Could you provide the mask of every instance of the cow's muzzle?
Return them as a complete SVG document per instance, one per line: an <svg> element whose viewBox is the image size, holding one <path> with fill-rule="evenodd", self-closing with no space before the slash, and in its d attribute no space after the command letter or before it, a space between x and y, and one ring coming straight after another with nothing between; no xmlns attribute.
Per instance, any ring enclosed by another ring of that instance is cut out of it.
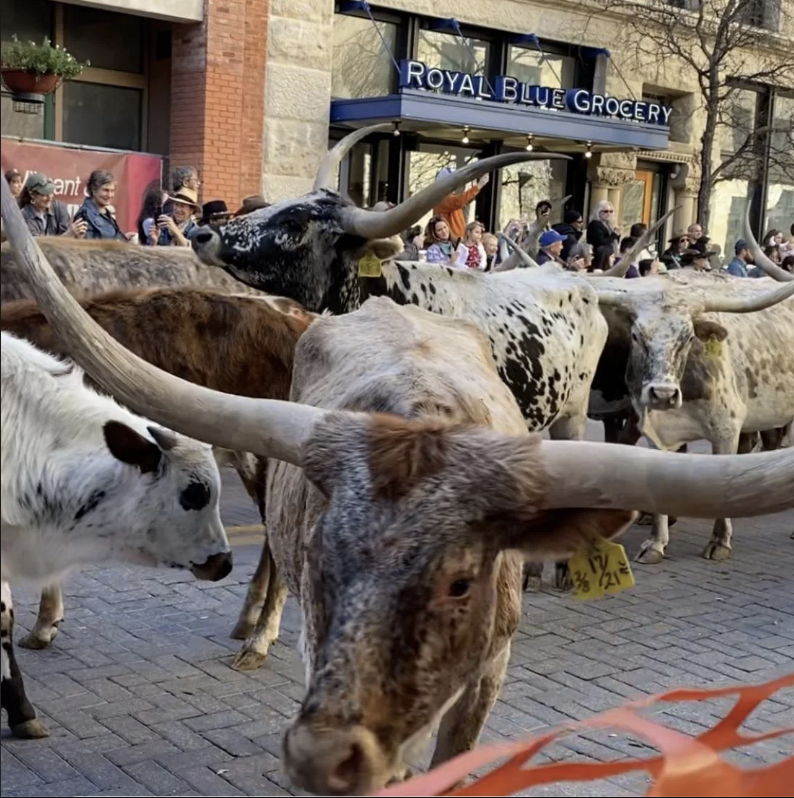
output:
<svg viewBox="0 0 794 798"><path fill-rule="evenodd" d="M648 385L645 390L644 405L652 410L662 411L680 408L682 403L682 397L680 388L677 385L665 383L657 383Z"/></svg>
<svg viewBox="0 0 794 798"><path fill-rule="evenodd" d="M295 786L319 795L364 795L386 784L390 775L386 757L374 734L362 726L315 729L310 725L299 721L288 730L284 742L285 760L288 776Z"/></svg>
<svg viewBox="0 0 794 798"><path fill-rule="evenodd" d="M211 556L202 564L191 564L190 570L197 579L207 581L218 581L226 577L231 573L233 565L233 559L232 552L228 551L215 554Z"/></svg>

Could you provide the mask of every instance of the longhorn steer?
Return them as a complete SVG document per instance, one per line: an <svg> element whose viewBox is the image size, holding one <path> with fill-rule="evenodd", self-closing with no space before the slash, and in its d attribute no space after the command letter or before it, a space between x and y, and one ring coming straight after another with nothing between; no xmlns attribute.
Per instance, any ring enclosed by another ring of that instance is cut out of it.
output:
<svg viewBox="0 0 794 798"><path fill-rule="evenodd" d="M140 564L190 568L197 578L217 580L231 572L232 556L218 509L220 478L209 447L156 427L84 385L82 372L70 363L57 360L5 331L2 335L2 482L0 508L2 521L2 706L7 710L10 728L17 737L40 737L48 734L29 703L13 649L13 612L9 582L24 581L40 583L58 579L77 567L110 559Z"/></svg>
<svg viewBox="0 0 794 798"><path fill-rule="evenodd" d="M288 399L295 343L315 317L291 300L273 297L234 296L207 289L167 288L117 291L81 300L82 307L121 344L152 364L195 383L224 392L263 398ZM17 301L0 306L0 326L57 356L71 355L70 342L57 337L34 301ZM265 538L259 565L249 585L248 595L231 637L244 640L253 632L269 594L278 595L278 581ZM38 618L30 634L19 643L26 648L42 648L53 640L63 619L63 600L59 584L43 589ZM265 459L242 453L231 453L235 467L265 522Z"/></svg>
<svg viewBox="0 0 794 798"><path fill-rule="evenodd" d="M513 391L530 432L548 429L552 438L582 438L585 430L589 387L607 334L593 290L584 282L551 267L534 273L522 270L496 274L468 273L444 267L392 260L403 246L387 240L403 231L457 187L495 169L529 160L567 158L556 154L518 153L495 156L472 164L421 191L390 211L361 210L329 187L339 161L358 140L381 126L374 126L351 133L325 156L312 194L275 204L213 229L201 230L192 241L200 260L220 266L245 284L295 299L310 310L342 313L357 309L369 295L387 296L400 304L413 304L440 314L473 321L487 334L500 376ZM368 252L382 260L379 278L359 278L359 259ZM566 564L558 564L555 581L560 588L568 585ZM532 570L539 579L540 567Z"/></svg>
<svg viewBox="0 0 794 798"><path fill-rule="evenodd" d="M31 282L40 304L60 334L73 341L75 356L104 388L130 406L155 411L159 420L224 448L243 449L286 461L269 470L268 522L276 561L291 589L299 596L304 618L303 649L307 670L307 694L285 738L285 767L296 785L324 794L364 794L401 775L410 752L440 723L435 764L474 746L500 687L520 612L520 566L523 556L545 559L566 556L600 538L615 536L632 520L632 507L710 517L729 508L733 515L777 511L789 504L794 455L788 452L718 458L679 455L601 444L543 441L529 434L515 399L498 377L485 337L475 326L376 298L350 315L316 321L302 337L296 349L291 403L229 396L191 384L158 370L126 351L91 320L55 279L28 232L3 177L2 207L8 233L31 270Z"/></svg>
<svg viewBox="0 0 794 798"><path fill-rule="evenodd" d="M794 418L794 298L794 283L775 288L771 280L736 280L722 275L705 276L684 273L676 277L653 278L653 282L624 291L624 286L599 289L599 300L615 337L627 342L626 384L639 421L639 429L660 449L674 449L701 438L710 441L715 455L747 451L756 434L788 426ZM656 517L651 537L643 545L637 559L647 563L660 563L669 540L667 517ZM702 555L709 559L726 559L731 553L732 526L728 517L716 520L712 536Z"/></svg>

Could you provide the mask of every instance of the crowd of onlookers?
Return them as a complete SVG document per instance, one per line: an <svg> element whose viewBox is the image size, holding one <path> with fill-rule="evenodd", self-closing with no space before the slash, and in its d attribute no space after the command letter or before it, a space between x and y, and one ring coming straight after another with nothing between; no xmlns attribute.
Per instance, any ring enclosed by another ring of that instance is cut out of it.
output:
<svg viewBox="0 0 794 798"><path fill-rule="evenodd" d="M86 198L71 218L65 205L54 198L56 184L45 175L34 171L25 180L17 170L6 171L6 177L32 235L65 236L81 239L114 239L149 246L190 246L192 236L204 225L216 224L268 205L261 195L248 196L236 212L230 212L224 200L213 199L199 206L200 177L194 166L174 168L166 189L156 180L145 191L134 234L122 233L112 211L117 181L108 170L93 170L86 184ZM650 245L635 253L635 245L647 230L647 225L636 222L625 236L610 201L597 203L587 224L580 210L566 210L562 222L551 224L552 203L545 199L535 206L535 219L510 219L501 234L512 242L521 242L532 230L537 264L553 263L566 270L604 273L630 255L632 260L624 274L628 279L686 268L702 271L722 270L737 277L765 276L764 270L754 266L751 251L743 238L735 242L733 259L723 264L719 247L713 247L697 222L668 239L669 246L660 254ZM498 270L508 257L508 248L479 221L466 222L465 208L489 181L487 173L469 188L449 194L439 204L424 229L416 225L404 235L405 248L401 257L461 269ZM779 231L771 230L763 237L762 248L766 256L786 270L794 272L794 224L788 239ZM451 171L442 168L435 179L444 179Z"/></svg>
<svg viewBox="0 0 794 798"><path fill-rule="evenodd" d="M151 246L190 246L191 237L204 225L222 223L230 218L267 205L263 197L256 195L247 197L235 213L230 212L224 200L212 200L199 206L198 198L201 182L195 167L177 167L172 173L167 191L158 181L148 186L144 194L135 232L130 234L122 232L113 213L113 205L116 193L116 179L108 170L93 170L86 184L86 197L76 213L71 217L64 203L54 198L56 188L53 180L38 172L29 173L24 181L20 172L12 168L5 173L12 195L16 198L29 229L34 236L66 236L79 239L111 239Z"/></svg>
<svg viewBox="0 0 794 798"><path fill-rule="evenodd" d="M630 254L647 229L644 223L633 223L626 236L616 220L613 205L607 201L597 203L586 225L582 212L574 209L565 211L562 222L551 224L552 203L544 199L535 206L535 219L510 219L501 234L514 242L521 242L532 227L537 237L535 261L540 265L551 262L566 270L604 273ZM463 269L497 270L506 257L506 248L500 246L498 237L478 221L467 222L463 211L489 180L486 174L467 189L448 195L434 210L434 214L424 229L413 227L404 235L405 247L401 257ZM752 267L753 259L747 243L741 238L734 243L735 258L723 264L719 247L712 247L700 224L694 223L684 232L678 232L669 239L667 247L660 255L652 244L635 253L624 276L633 278L686 268L701 271L723 270L735 276L765 276L763 269ZM788 271L794 271L794 224L788 241L781 232L772 230L764 236L762 247L767 257ZM436 179L443 179L451 171L442 168Z"/></svg>

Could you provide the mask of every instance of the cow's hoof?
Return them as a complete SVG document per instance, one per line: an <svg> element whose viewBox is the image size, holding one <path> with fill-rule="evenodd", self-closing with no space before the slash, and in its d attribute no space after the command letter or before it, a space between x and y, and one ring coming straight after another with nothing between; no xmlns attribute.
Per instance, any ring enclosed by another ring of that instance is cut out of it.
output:
<svg viewBox="0 0 794 798"><path fill-rule="evenodd" d="M232 663L232 669L240 671L250 671L259 669L263 665L267 657L267 653L263 654L257 651L242 649L235 657Z"/></svg>
<svg viewBox="0 0 794 798"><path fill-rule="evenodd" d="M250 621L239 620L230 634L230 639L241 640L247 640L255 630L255 623Z"/></svg>
<svg viewBox="0 0 794 798"><path fill-rule="evenodd" d="M52 626L45 629L34 629L27 635L19 639L18 644L21 648L36 650L44 649L52 642L57 635L58 631L58 626Z"/></svg>
<svg viewBox="0 0 794 798"><path fill-rule="evenodd" d="M572 590L573 586L570 570L567 565L555 565L555 572L554 585L557 590L564 592L568 592Z"/></svg>
<svg viewBox="0 0 794 798"><path fill-rule="evenodd" d="M643 526L652 526L654 515L646 512L642 512L638 519L635 522L636 525Z"/></svg>
<svg viewBox="0 0 794 798"><path fill-rule="evenodd" d="M542 587L542 577L529 574L525 574L523 581L523 592L540 592Z"/></svg>
<svg viewBox="0 0 794 798"><path fill-rule="evenodd" d="M709 541L709 542L703 551L702 556L706 559L718 561L723 561L729 559L732 554L731 548L717 541Z"/></svg>
<svg viewBox="0 0 794 798"><path fill-rule="evenodd" d="M37 718L33 718L11 727L11 731L14 736L21 739L40 739L50 736L50 732L46 726Z"/></svg>
<svg viewBox="0 0 794 798"><path fill-rule="evenodd" d="M648 540L643 543L640 550L635 557L635 561L644 564L656 565L662 562L665 557L664 553L653 547L653 541Z"/></svg>

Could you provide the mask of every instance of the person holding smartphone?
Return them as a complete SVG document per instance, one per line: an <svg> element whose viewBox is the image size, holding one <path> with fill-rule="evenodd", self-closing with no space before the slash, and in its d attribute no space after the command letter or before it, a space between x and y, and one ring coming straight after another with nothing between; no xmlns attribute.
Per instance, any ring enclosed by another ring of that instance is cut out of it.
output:
<svg viewBox="0 0 794 798"><path fill-rule="evenodd" d="M171 214L162 213L162 205L158 210L157 215L143 220L142 228L146 240L140 243L161 246L173 246L190 247L190 236L199 228L193 217L195 212L200 210L197 200L196 190L184 186L176 193L163 196L163 203L171 203Z"/></svg>

